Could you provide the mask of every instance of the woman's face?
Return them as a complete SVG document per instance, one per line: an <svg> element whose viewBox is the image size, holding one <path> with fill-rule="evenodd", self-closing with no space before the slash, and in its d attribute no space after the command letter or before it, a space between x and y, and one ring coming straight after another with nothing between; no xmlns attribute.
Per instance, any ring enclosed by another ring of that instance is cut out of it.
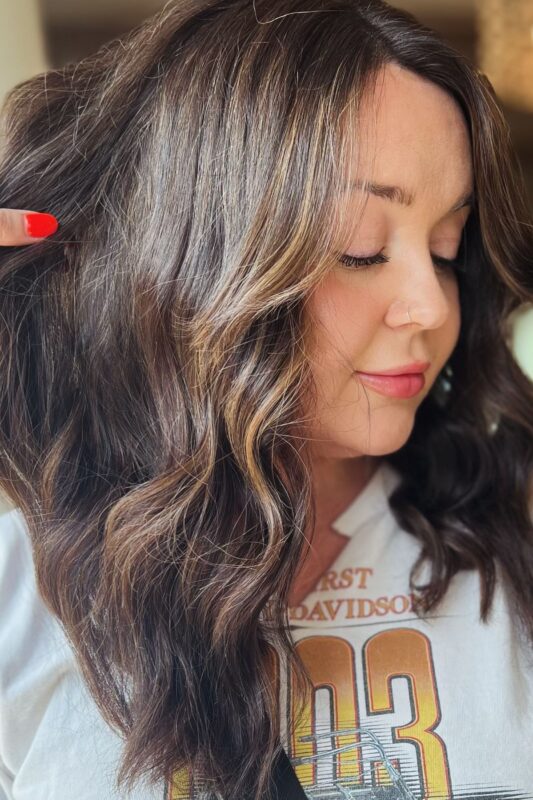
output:
<svg viewBox="0 0 533 800"><path fill-rule="evenodd" d="M318 391L318 408L311 425L311 449L321 458L384 455L402 447L411 433L416 412L457 344L460 326L460 310L457 277L453 269L435 265L431 257L456 258L470 206L450 212L459 199L473 191L473 180L469 135L459 107L443 89L394 64L384 68L382 89L377 94L369 117L363 108L361 139L366 143L355 176L373 183L400 186L415 196L410 207L353 187L345 197L352 206L366 197L367 201L358 230L342 244L342 253L358 256L371 256L383 251L390 261L361 269L338 264L310 296L308 309L314 320L313 329L316 339L311 360ZM418 361L430 362L422 391L408 398L386 396L357 381L354 371L377 372Z"/></svg>

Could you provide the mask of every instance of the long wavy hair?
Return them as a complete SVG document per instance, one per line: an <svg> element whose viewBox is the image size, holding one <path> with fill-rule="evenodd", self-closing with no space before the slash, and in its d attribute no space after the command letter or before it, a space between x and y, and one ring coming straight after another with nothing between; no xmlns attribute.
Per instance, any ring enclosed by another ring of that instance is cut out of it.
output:
<svg viewBox="0 0 533 800"><path fill-rule="evenodd" d="M0 206L51 211L62 223L55 236L31 246L0 249L0 469L2 489L27 519L39 590L73 645L83 676L106 721L125 738L117 785L130 787L145 772L154 782L186 769L229 800L262 796L279 746L279 708L272 652L282 653L295 672L301 709L311 685L288 632L287 601L315 519L302 399L316 397L307 345L315 332L305 303L320 280L337 262L336 244L351 221L339 206L350 162L345 125L356 134L362 101L376 89L381 68L394 62L445 89L459 103L470 133L477 200L465 228L466 270L458 275L462 321L460 338L447 366L419 408L410 440L387 458L404 479L389 500L396 518L423 546L409 576L419 616L438 605L458 569L478 569L481 579L480 616L488 618L499 567L517 614L533 642L533 528L529 506L533 465L533 387L511 352L509 315L533 296L533 229L522 175L494 89L478 68L411 15L375 0L181 0L83 60L33 77L13 88L4 106ZM422 558L431 563L431 579L421 587L415 581Z"/></svg>

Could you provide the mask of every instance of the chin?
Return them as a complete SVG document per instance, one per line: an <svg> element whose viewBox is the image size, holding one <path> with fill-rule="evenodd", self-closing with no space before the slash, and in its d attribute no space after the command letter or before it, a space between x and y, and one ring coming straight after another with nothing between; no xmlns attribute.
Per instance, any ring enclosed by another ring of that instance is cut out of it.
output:
<svg viewBox="0 0 533 800"><path fill-rule="evenodd" d="M408 440L414 427L415 415L412 407L408 413L405 409L401 414L389 414L385 416L376 414L372 414L370 427L366 419L363 427L359 427L356 431L352 431L352 437L346 428L343 437L340 432L335 436L335 440L353 456L359 455L382 456L395 452L403 447Z"/></svg>

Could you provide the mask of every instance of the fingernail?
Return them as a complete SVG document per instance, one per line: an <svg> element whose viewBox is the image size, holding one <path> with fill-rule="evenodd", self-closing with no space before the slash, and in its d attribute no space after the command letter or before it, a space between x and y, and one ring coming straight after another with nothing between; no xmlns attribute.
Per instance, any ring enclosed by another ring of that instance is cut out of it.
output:
<svg viewBox="0 0 533 800"><path fill-rule="evenodd" d="M34 238L46 237L56 232L59 226L57 219L53 215L46 213L29 213L24 215L26 231L27 235Z"/></svg>

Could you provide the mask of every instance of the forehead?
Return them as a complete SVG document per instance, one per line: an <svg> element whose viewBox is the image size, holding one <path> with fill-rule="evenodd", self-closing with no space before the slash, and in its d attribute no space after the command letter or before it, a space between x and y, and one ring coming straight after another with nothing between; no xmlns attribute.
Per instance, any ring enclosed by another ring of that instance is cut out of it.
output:
<svg viewBox="0 0 533 800"><path fill-rule="evenodd" d="M456 196L473 182L470 138L466 121L458 104L453 97L440 87L410 71L390 63L380 72L375 87L363 97L357 123L357 133L349 143L349 150L354 156L349 158L348 171L349 182L354 179L374 180L381 183L407 185L416 195L449 197Z"/></svg>

